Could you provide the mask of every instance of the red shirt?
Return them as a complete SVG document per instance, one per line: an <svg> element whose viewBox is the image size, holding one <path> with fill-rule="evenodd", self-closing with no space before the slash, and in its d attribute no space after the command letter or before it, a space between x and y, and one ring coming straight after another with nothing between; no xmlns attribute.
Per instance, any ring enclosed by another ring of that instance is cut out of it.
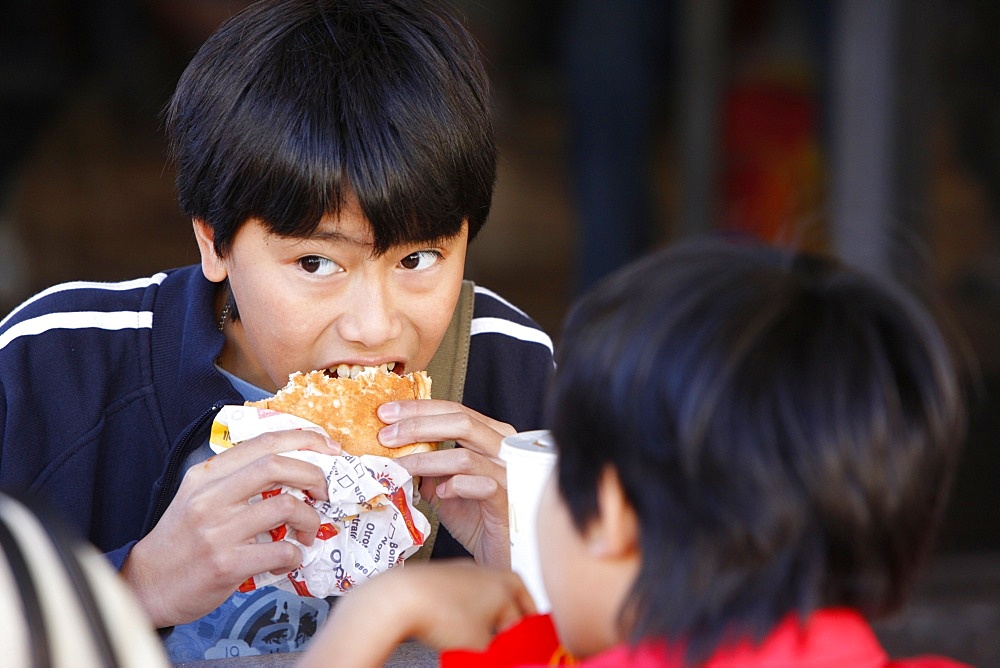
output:
<svg viewBox="0 0 1000 668"><path fill-rule="evenodd" d="M848 665L854 668L959 668L967 665L943 657L927 656L908 659L890 659L865 619L856 612L845 609L828 609L814 613L803 628L794 615L786 617L759 646L747 641L718 650L703 664L703 668L841 668ZM647 643L636 648L620 645L583 661L576 661L560 648L550 616L532 616L498 635L487 650L479 652L461 650L442 652L441 668L461 668L468 666L491 668L522 666L578 665L582 668L607 668L625 666L640 668L683 668L682 652L676 648L669 650L663 643Z"/></svg>

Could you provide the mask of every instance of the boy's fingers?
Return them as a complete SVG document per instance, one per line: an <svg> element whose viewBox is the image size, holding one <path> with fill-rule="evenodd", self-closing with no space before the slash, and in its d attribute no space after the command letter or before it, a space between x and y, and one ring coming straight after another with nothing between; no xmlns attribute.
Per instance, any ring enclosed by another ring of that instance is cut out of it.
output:
<svg viewBox="0 0 1000 668"><path fill-rule="evenodd" d="M410 454L399 457L395 461L406 469L411 475L424 477L473 476L491 479L498 485L506 488L506 469L502 462L480 455L465 448L452 448L431 452Z"/></svg>
<svg viewBox="0 0 1000 668"><path fill-rule="evenodd" d="M498 455L501 441L504 436L515 432L508 425L505 431L498 431L488 424L465 412L425 415L407 418L383 428L379 431L379 441L389 448L419 442L436 442L453 440L465 448L495 459Z"/></svg>
<svg viewBox="0 0 1000 668"><path fill-rule="evenodd" d="M324 434L307 430L287 430L283 431L268 432L247 440L230 448L209 460L229 469L234 470L265 454L301 450L310 450L324 454L335 455L343 454L340 445Z"/></svg>
<svg viewBox="0 0 1000 668"><path fill-rule="evenodd" d="M239 564L239 568L245 572L252 572L256 574L268 572L275 574L281 574L289 572L301 564L302 556L301 550L295 545L286 541L274 541L274 542L243 546L234 553Z"/></svg>
<svg viewBox="0 0 1000 668"><path fill-rule="evenodd" d="M378 417L388 424L394 424L403 420L426 417L451 416L459 422L451 424L463 424L462 420L473 421L482 425L494 432L504 435L510 435L517 432L510 425L496 420L475 411L457 402L441 400L401 400L381 405L378 410ZM455 440L456 433L442 434L438 440Z"/></svg>
<svg viewBox="0 0 1000 668"><path fill-rule="evenodd" d="M192 468L190 472L207 478L219 478L231 475L257 461L268 456L298 450L311 450L322 454L337 455L342 453L339 445L324 435L309 431L291 430L263 434L232 447Z"/></svg>
<svg viewBox="0 0 1000 668"><path fill-rule="evenodd" d="M301 490L315 498L324 500L328 498L327 482L322 470L314 464L266 450L261 450L253 457L228 457L228 451L189 469L183 483L191 490L203 489L217 499L214 503L223 503L226 499L242 502L264 491L285 486Z"/></svg>
<svg viewBox="0 0 1000 668"><path fill-rule="evenodd" d="M300 490L317 499L327 500L329 494L324 471L314 464L278 454L266 454L254 460L232 475L233 483L231 490L241 498L249 498L263 491L284 486Z"/></svg>
<svg viewBox="0 0 1000 668"><path fill-rule="evenodd" d="M437 485L435 491L438 498L459 498L480 501L490 501L496 498L499 493L505 489L496 479L487 476L455 475ZM502 505L506 511L506 502Z"/></svg>
<svg viewBox="0 0 1000 668"><path fill-rule="evenodd" d="M311 545L320 526L320 519L315 509L300 499L290 494L280 494L249 504L247 511L243 516L246 520L244 528L246 540L253 540L257 534L287 525L287 529L295 533L298 540L304 544Z"/></svg>

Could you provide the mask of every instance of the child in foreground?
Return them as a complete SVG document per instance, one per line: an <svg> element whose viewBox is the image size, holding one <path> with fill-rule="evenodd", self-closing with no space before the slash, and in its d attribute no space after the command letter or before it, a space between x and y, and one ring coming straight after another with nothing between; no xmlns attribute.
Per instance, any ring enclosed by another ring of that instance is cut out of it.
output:
<svg viewBox="0 0 1000 668"><path fill-rule="evenodd" d="M465 564L436 563L398 569L357 589L344 599L302 663L323 666L330 655L349 665L378 664L399 641L412 637L441 651L441 665L545 665L563 650L586 666L951 666L955 662L937 657L892 661L880 645L869 622L900 609L931 546L964 433L965 403L960 371L944 334L923 302L899 286L867 277L828 259L759 246L703 242L674 247L630 266L604 282L576 305L566 321L546 416L559 448L558 466L543 495L538 520L538 545L554 630L547 632L515 575ZM377 608L392 616L373 626L359 612ZM351 643L362 623L365 643Z"/></svg>

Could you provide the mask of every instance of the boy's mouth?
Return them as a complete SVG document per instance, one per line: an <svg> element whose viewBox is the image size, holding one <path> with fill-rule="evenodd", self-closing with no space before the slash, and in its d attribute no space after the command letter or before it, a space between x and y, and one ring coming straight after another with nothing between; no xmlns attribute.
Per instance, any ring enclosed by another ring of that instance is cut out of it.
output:
<svg viewBox="0 0 1000 668"><path fill-rule="evenodd" d="M343 363L325 370L326 375L331 377L350 378L355 378L364 371L373 369L385 373L394 372L400 374L403 367L395 362L388 362L373 367Z"/></svg>

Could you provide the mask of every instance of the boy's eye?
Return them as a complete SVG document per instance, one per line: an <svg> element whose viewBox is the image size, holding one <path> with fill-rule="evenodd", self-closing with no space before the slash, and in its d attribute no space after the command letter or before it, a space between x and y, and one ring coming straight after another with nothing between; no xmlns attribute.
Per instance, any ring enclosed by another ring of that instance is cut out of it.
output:
<svg viewBox="0 0 1000 668"><path fill-rule="evenodd" d="M306 256L298 260L300 267L305 271L312 274L321 275L329 275L337 272L341 268L335 262L327 258L316 256Z"/></svg>
<svg viewBox="0 0 1000 668"><path fill-rule="evenodd" d="M412 270L425 270L435 265L441 257L441 252L430 250L423 250L411 254L407 256L400 261L400 265L405 269Z"/></svg>

